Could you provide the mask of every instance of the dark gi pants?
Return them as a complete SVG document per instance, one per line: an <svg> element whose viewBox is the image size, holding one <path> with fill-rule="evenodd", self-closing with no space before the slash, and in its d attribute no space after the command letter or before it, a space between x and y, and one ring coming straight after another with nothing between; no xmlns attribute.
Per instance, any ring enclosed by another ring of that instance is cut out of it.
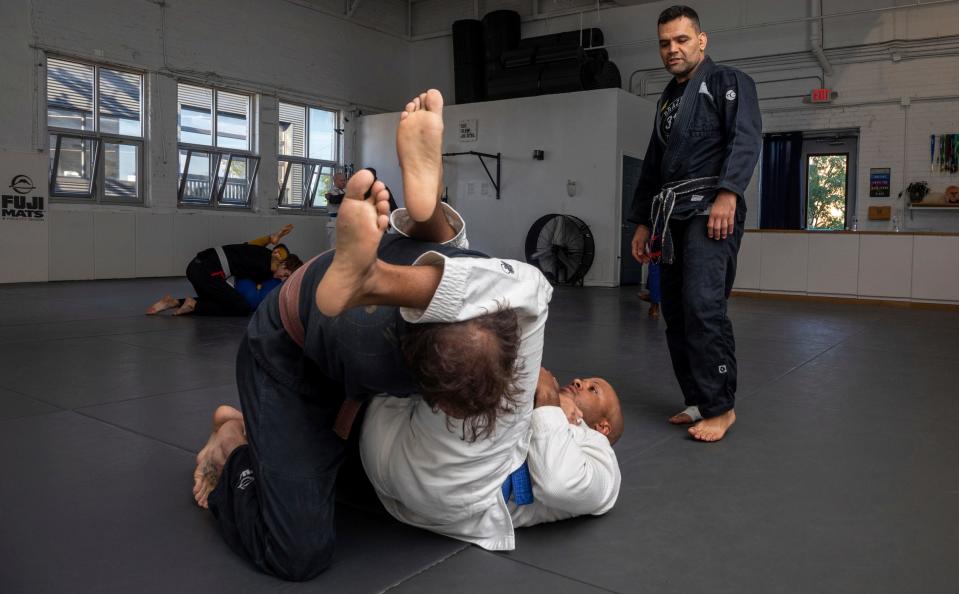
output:
<svg viewBox="0 0 959 594"><path fill-rule="evenodd" d="M279 291L271 292L254 314L240 346L236 364L238 389L249 444L236 449L230 456L217 485L209 498L209 505L229 546L260 570L283 579L298 581L311 579L329 567L335 546L334 505L338 469L347 459L348 481L350 502L363 495L375 502L364 473L352 464L361 421L355 420L349 443L340 439L332 429L347 388L311 362L281 326L277 305ZM371 393L409 394L412 390L402 358L389 356L399 347L383 330L396 318L381 307L372 312L356 307L335 318L317 317L312 323L322 326L322 337L333 337L337 352L324 355L362 376L363 386L377 386ZM389 235L381 242L380 257L393 264L408 264L429 248L451 255L483 256L477 252L467 252ZM308 268L303 284L320 279L332 259L332 255ZM304 366L281 372L273 368L278 361L298 361ZM251 345L251 331L265 345L259 350ZM338 357L349 357L358 367Z"/></svg>
<svg viewBox="0 0 959 594"><path fill-rule="evenodd" d="M337 472L346 455L347 445L331 429L343 398L342 387L318 374L313 377L315 392L308 396L277 381L258 364L250 349L248 339L244 336L237 358L237 382L249 445L240 446L229 457L218 484L209 497L209 507L217 519L224 538L233 550L263 571L283 579L298 581L311 579L329 567L334 549L334 497Z"/></svg>
<svg viewBox="0 0 959 594"><path fill-rule="evenodd" d="M189 264L186 271L186 276L195 289L197 297L197 304L193 313L197 315L218 316L240 316L247 315L252 311L243 296L226 282L219 258L214 250L210 249L199 253Z"/></svg>
<svg viewBox="0 0 959 594"><path fill-rule="evenodd" d="M743 234L746 209L740 198L736 210L734 232L724 240L710 239L707 234L708 216L697 215L684 220L673 220L669 222L674 246L674 260L672 265L662 264L662 311L667 327L666 334L673 367L688 406L697 406L704 418L714 417L734 408L737 368L732 324L727 316L727 302L735 277L737 257Z"/></svg>

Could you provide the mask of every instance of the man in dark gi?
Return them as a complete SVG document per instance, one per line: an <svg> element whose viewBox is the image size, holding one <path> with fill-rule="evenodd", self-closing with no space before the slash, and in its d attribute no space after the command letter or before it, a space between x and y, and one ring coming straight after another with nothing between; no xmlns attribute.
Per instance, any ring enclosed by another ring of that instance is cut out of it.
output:
<svg viewBox="0 0 959 594"><path fill-rule="evenodd" d="M734 282L737 256L743 234L746 210L743 198L760 153L762 125L755 84L749 76L734 68L718 65L705 55L707 36L702 32L697 12L686 6L672 6L662 12L658 20L660 55L667 70L674 75L658 102L655 123L628 220L638 224L632 243L632 254L639 262L659 261L662 265L662 310L667 326L667 340L674 369L688 407L668 420L674 424L692 424L689 434L698 441L719 441L735 421L736 361L732 325L727 316L727 301Z"/></svg>

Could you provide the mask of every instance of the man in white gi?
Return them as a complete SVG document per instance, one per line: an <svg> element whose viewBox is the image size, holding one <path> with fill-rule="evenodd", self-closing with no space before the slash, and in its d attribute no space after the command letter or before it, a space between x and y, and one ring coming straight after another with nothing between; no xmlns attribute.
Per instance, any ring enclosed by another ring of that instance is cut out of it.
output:
<svg viewBox="0 0 959 594"><path fill-rule="evenodd" d="M580 400L595 428L568 427L556 397L549 400L551 410L536 411L535 395L560 391L540 376L546 318L552 289L538 269L519 261L446 257L431 251L418 258L414 266L440 265L445 272L426 310L400 308L406 321L417 323L465 321L506 306L518 313L520 336L514 409L497 417L494 430L481 439L464 439L467 433L460 420L418 398L375 398L367 412L359 449L368 475L386 509L400 521L468 541L493 551L514 549L514 516L522 526L587 513L600 514L612 507L619 489L619 471L610 444L622 434L622 417L614 389L603 379L576 380L562 390L567 397ZM411 101L401 116L401 127L412 118L424 118L431 126L420 125L422 146L415 152L399 144L407 208L392 213L393 227L405 235L412 221L431 219L436 208L442 208L446 216L439 221L451 228L424 234L462 248L468 247L463 220L452 209L439 201L442 177L439 143L442 126L442 95L432 90ZM504 482L525 464L530 444L529 469L536 495L538 482L541 502L528 509L511 510L504 496ZM422 162L411 163L403 156L436 154L434 158L424 159L440 171L423 172ZM582 486L581 492L557 493L556 483ZM591 495L578 503L558 500L571 493L574 500L588 491ZM564 451L580 455L570 457L571 467L559 461ZM551 420L564 419L559 428ZM571 480L555 479L572 474Z"/></svg>
<svg viewBox="0 0 959 594"><path fill-rule="evenodd" d="M531 413L527 456L532 500L523 504L521 492L509 497L509 478L505 487L497 461L496 435L483 442L469 443L444 430L445 414L431 411L419 397L399 398L384 396L373 399L365 418L359 446L364 468L385 508L397 520L493 550L512 550L515 546L514 529L584 515L602 515L614 507L622 480L613 445L623 432L623 421L618 398L611 386L600 378L576 379L561 389L550 372L541 368Z"/></svg>

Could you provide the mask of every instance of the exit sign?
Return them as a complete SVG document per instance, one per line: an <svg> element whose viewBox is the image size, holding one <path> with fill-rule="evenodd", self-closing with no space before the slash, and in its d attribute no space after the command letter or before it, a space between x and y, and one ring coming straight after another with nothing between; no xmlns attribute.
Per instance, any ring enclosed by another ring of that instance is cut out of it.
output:
<svg viewBox="0 0 959 594"><path fill-rule="evenodd" d="M832 90L825 88L819 88L813 90L811 94L811 103L829 103L832 99Z"/></svg>

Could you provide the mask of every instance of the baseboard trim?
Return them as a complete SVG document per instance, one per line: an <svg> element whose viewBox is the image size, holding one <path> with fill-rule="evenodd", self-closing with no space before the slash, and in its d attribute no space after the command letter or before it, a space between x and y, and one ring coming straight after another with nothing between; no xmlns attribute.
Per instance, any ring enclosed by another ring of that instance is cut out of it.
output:
<svg viewBox="0 0 959 594"><path fill-rule="evenodd" d="M731 296L770 300L815 302L841 304L876 305L907 309L917 309L951 311L959 311L959 303L869 298L865 298L854 296L836 296L766 292L742 290L734 290Z"/></svg>

